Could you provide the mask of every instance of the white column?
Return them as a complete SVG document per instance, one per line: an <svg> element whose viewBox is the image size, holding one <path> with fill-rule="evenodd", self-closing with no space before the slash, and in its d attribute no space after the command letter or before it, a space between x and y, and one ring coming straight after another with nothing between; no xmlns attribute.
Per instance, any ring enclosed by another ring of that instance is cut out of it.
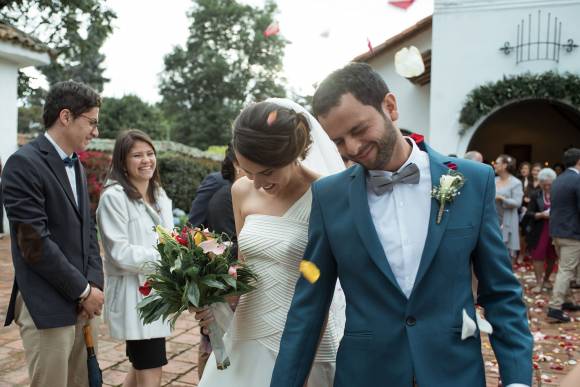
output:
<svg viewBox="0 0 580 387"><path fill-rule="evenodd" d="M5 165L6 161L11 154L17 150L17 116L18 112L17 103L17 88L18 66L10 62L0 59L0 157L2 161L2 165ZM8 233L8 222L6 216L4 216L4 231Z"/></svg>

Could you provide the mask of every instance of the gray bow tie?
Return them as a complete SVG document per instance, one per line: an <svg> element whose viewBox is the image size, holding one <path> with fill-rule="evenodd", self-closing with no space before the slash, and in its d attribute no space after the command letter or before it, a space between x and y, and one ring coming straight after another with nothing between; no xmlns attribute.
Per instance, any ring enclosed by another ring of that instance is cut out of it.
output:
<svg viewBox="0 0 580 387"><path fill-rule="evenodd" d="M384 176L381 171L369 171L369 181L373 190L377 195L381 195L387 192L391 192L395 184L401 183L406 184L418 184L420 179L420 171L416 164L410 163L401 170L401 171L393 173L391 177Z"/></svg>

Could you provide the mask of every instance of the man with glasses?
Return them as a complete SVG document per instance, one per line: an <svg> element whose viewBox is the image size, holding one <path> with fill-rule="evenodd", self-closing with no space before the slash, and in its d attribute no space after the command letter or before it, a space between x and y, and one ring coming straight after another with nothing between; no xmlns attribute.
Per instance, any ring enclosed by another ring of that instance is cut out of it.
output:
<svg viewBox="0 0 580 387"><path fill-rule="evenodd" d="M103 302L103 270L94 224L91 218L86 176L75 152L84 151L91 140L98 136L98 119L101 100L98 94L88 86L74 81L56 83L49 91L44 105L43 118L46 132L14 153L6 162L1 182L7 216L10 224L12 253L15 277L5 325L15 322L19 326L28 366L31 386L65 387L70 386L88 386L83 326L91 324L95 343L98 330L94 317L100 315Z"/></svg>

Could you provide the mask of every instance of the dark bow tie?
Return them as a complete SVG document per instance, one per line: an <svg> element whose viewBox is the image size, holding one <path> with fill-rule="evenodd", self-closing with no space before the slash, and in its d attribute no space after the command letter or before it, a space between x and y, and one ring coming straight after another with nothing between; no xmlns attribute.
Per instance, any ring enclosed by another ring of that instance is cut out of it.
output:
<svg viewBox="0 0 580 387"><path fill-rule="evenodd" d="M74 167L75 165L78 161L78 157L76 153L75 154L74 152L72 157L65 157L63 160L65 167Z"/></svg>
<svg viewBox="0 0 580 387"><path fill-rule="evenodd" d="M420 171L416 164L410 163L401 170L401 171L393 173L391 177L385 176L382 171L369 171L369 180L372 188L376 195L381 195L387 192L391 192L395 184L401 183L406 184L418 184L420 179Z"/></svg>

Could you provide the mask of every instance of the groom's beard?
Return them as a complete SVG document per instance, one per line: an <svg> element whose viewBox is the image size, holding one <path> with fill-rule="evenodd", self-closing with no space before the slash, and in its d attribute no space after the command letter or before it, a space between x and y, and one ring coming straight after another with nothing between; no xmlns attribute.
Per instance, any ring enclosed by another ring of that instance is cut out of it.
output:
<svg viewBox="0 0 580 387"><path fill-rule="evenodd" d="M363 151L364 153L369 145L376 147L377 151L376 157L369 165L358 161L356 157L352 160L364 166L368 170L383 170L390 161L391 160L397 139L397 134L394 125L384 117L384 134L380 139L368 144Z"/></svg>

